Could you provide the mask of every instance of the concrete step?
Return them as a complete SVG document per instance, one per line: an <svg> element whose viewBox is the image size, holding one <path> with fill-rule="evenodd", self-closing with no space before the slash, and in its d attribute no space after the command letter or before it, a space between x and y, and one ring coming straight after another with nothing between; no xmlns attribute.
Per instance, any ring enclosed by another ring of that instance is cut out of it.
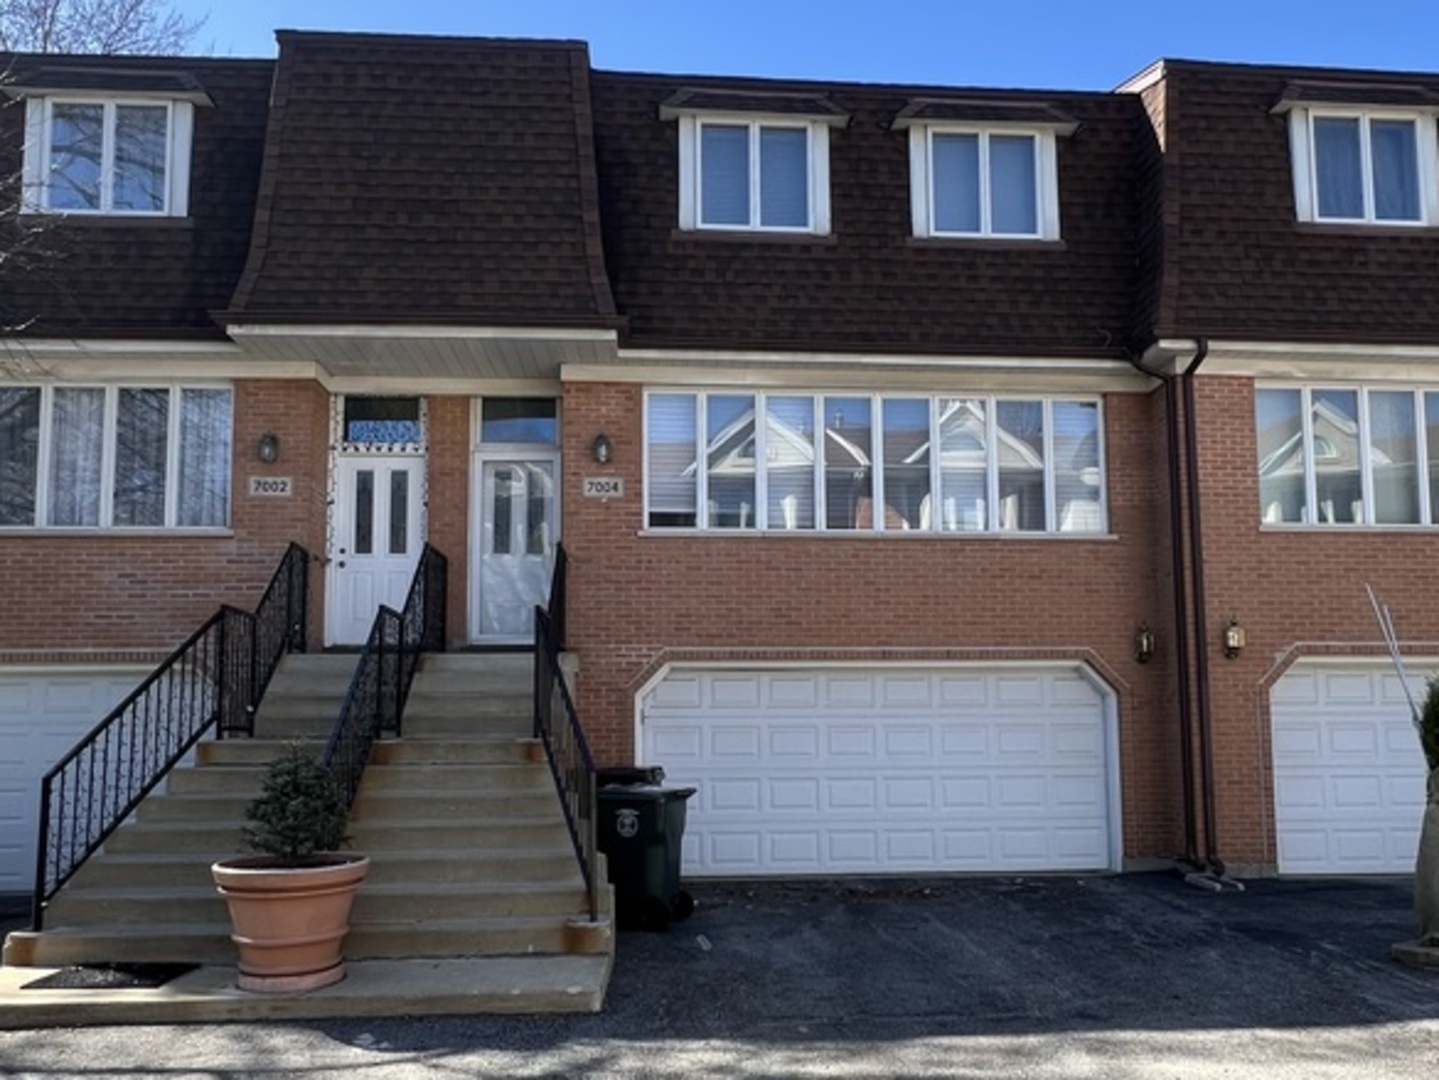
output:
<svg viewBox="0 0 1439 1080"><path fill-rule="evenodd" d="M351 809L351 829L358 829L372 823L398 827L412 821L448 820L451 828L473 825L500 825L515 819L540 819L547 816L560 821L558 798L552 784L548 789L535 785L523 790L499 788L471 791L374 790L362 783L361 791Z"/></svg>
<svg viewBox="0 0 1439 1080"><path fill-rule="evenodd" d="M462 652L428 653L422 658L419 670L421 676L438 674L461 673L477 678L491 678L498 682L513 682L519 679L531 679L533 671L533 655L530 651L473 653Z"/></svg>
<svg viewBox="0 0 1439 1080"><path fill-rule="evenodd" d="M573 917L525 915L446 919L403 919L387 922L353 923L343 952L348 961L381 958L586 954L608 954L614 941L609 922L589 923L586 911ZM12 932L6 939L3 958L4 966L46 967L113 962L184 962L210 964L233 963L236 953L226 915L220 923L163 922L85 927L57 927L38 934L28 931Z"/></svg>
<svg viewBox="0 0 1439 1080"><path fill-rule="evenodd" d="M231 738L231 739L203 741L195 746L195 758L198 766L255 765L263 766L283 755L295 740L254 738ZM313 738L298 740L316 757L323 751L325 740L317 735Z"/></svg>
<svg viewBox="0 0 1439 1080"><path fill-rule="evenodd" d="M373 759L363 778L361 794L414 792L418 793L447 791L479 793L502 791L555 793L554 783L546 763L521 761L497 764L405 763L377 763Z"/></svg>
<svg viewBox="0 0 1439 1080"><path fill-rule="evenodd" d="M406 700L404 720L408 722L412 717L468 717L481 724L496 721L518 720L528 722L533 721L533 693L526 688L525 692L503 697L481 691L467 689L462 692L436 693L417 680Z"/></svg>
<svg viewBox="0 0 1439 1080"><path fill-rule="evenodd" d="M372 854L407 849L441 851L502 850L554 850L570 843L569 834L561 815L556 811L548 814L483 823L459 822L449 818L417 819L399 823L354 821L351 830L351 848Z"/></svg>
<svg viewBox="0 0 1439 1080"><path fill-rule="evenodd" d="M17 1029L70 1028L80 1025L213 1023L253 1021L280 1022L407 1016L594 1013L601 1009L612 963L607 951L596 955L467 957L451 959L360 960L348 963L345 980L313 992L289 995L236 993L234 969L229 962L203 967L158 989L48 991L20 990L18 985L35 977L36 972L19 968L0 972L0 1028Z"/></svg>
<svg viewBox="0 0 1439 1080"><path fill-rule="evenodd" d="M203 767L184 767L173 770L167 778L164 794L168 796L235 794L252 798L259 793L265 773L265 765L258 763L241 765L207 765Z"/></svg>
<svg viewBox="0 0 1439 1080"><path fill-rule="evenodd" d="M460 738L426 738L409 733L402 740L387 740L375 744L371 758L371 765L423 764L427 763L461 765L495 764L543 761L542 743L531 737L528 729L522 738L511 735L479 736Z"/></svg>
<svg viewBox="0 0 1439 1080"><path fill-rule="evenodd" d="M411 712L407 710L402 721L403 737L408 738L462 738L485 737L527 738L533 735L533 716L478 717L461 713L443 714L424 712Z"/></svg>
<svg viewBox="0 0 1439 1080"><path fill-rule="evenodd" d="M141 823L173 821L190 822L198 825L207 822L230 828L237 836L245 818L245 810L253 798L253 794L223 791L216 793L179 794L158 795L148 798L141 803L136 816Z"/></svg>
<svg viewBox="0 0 1439 1080"><path fill-rule="evenodd" d="M240 853L242 849L240 819L227 822L192 822L171 820L130 822L115 831L105 843L103 852L127 854L162 853L189 854L206 858L220 858Z"/></svg>
<svg viewBox="0 0 1439 1080"><path fill-rule="evenodd" d="M393 923L490 917L572 915L584 907L583 889L572 882L464 883L403 882L377 883L366 881L356 897L350 922L357 926L373 922ZM196 886L142 886L66 889L50 904L46 920L58 926L147 925L162 917L166 922L180 924L223 924L228 919L224 902L212 885Z"/></svg>
<svg viewBox="0 0 1439 1080"><path fill-rule="evenodd" d="M535 850L497 849L416 849L373 852L367 883L383 884L415 882L442 884L510 882L515 883L579 883L579 871L571 844ZM77 873L68 888L201 887L210 885L210 863L238 853L231 851L215 851L211 857L200 853L102 854L90 860Z"/></svg>

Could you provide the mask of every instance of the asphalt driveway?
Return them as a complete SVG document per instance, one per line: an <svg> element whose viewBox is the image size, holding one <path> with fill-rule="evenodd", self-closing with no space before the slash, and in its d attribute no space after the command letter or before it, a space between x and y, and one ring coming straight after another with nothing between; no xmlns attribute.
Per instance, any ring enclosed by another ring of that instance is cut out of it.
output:
<svg viewBox="0 0 1439 1080"><path fill-rule="evenodd" d="M1084 1077L1429 1077L1439 1065L1439 973L1402 968L1388 958L1389 945L1412 934L1408 881L1251 882L1244 893L1202 892L1170 874L1095 878L984 879L699 886L697 914L665 934L623 933L607 1008L602 1015L561 1018L460 1018L303 1024L0 1033L0 1074L11 1076L300 1076L354 1080L489 1075L540 1077L611 1076Z"/></svg>

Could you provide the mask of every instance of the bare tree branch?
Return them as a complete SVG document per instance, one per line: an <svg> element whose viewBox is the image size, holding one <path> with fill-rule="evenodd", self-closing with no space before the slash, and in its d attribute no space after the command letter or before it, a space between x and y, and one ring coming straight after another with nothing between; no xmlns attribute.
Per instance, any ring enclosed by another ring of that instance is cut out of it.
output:
<svg viewBox="0 0 1439 1080"><path fill-rule="evenodd" d="M188 19L173 9L168 0L0 0L0 51L48 53L136 54L181 54L190 48L207 18Z"/></svg>

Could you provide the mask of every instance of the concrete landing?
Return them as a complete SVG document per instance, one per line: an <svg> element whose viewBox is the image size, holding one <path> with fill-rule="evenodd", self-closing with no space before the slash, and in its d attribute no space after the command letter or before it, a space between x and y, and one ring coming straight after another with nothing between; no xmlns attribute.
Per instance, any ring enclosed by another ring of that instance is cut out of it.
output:
<svg viewBox="0 0 1439 1080"><path fill-rule="evenodd" d="M21 990L21 985L49 974L54 968L0 967L0 1029L118 1025L454 1015L594 1013L601 1010L611 971L610 955L565 955L557 956L347 961L344 981L306 994L259 994L238 990L233 966L205 966L155 989L81 990Z"/></svg>

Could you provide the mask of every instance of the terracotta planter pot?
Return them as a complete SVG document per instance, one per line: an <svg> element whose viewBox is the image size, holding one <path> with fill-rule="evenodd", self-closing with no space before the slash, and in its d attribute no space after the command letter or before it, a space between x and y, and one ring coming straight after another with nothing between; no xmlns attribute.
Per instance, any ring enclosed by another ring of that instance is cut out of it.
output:
<svg viewBox="0 0 1439 1080"><path fill-rule="evenodd" d="M278 868L269 856L254 856L223 860L212 865L213 880L229 906L234 939L240 950L238 984L242 989L264 992L301 992L332 984L344 978L342 948L354 895L369 868L369 857L325 852L322 865L300 868Z"/></svg>

